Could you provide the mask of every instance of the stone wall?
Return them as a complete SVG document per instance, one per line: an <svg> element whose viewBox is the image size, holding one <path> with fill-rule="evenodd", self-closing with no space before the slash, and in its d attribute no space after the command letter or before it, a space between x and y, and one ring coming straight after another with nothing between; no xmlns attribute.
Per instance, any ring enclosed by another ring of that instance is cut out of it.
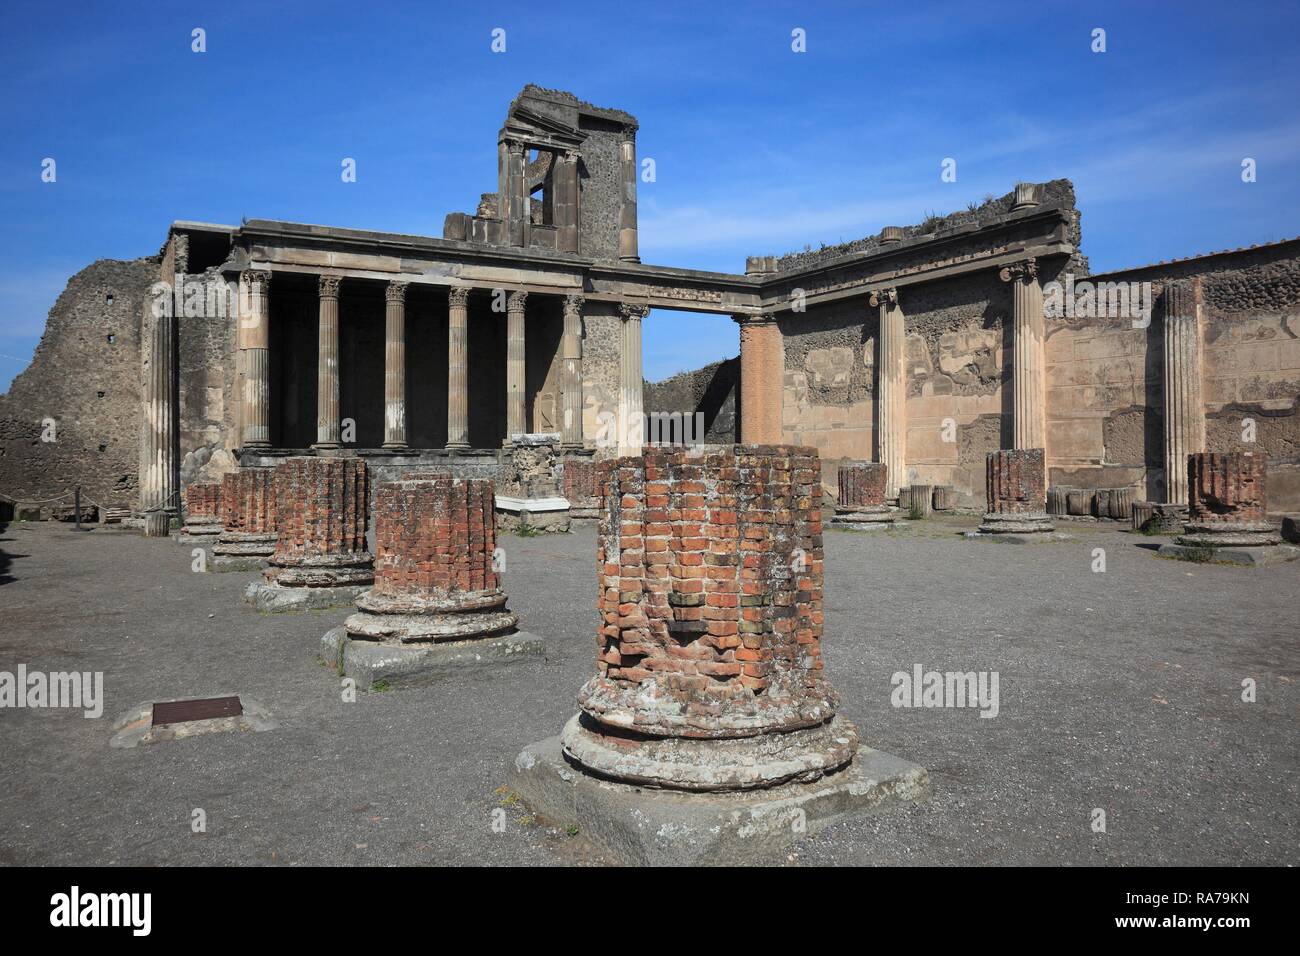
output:
<svg viewBox="0 0 1300 956"><path fill-rule="evenodd" d="M1163 285L1174 279L1192 279L1200 288L1201 391L1206 422L1206 451L1257 451L1269 457L1275 486L1272 505L1274 511L1300 511L1300 240L1258 248L1238 250L1089 277L1096 282L1152 282L1155 310L1149 327L1136 329L1131 319L1048 319L1048 483L1092 487L1130 487L1151 501L1164 499L1163 420Z"/></svg>
<svg viewBox="0 0 1300 956"><path fill-rule="evenodd" d="M0 495L27 501L51 498L69 493L80 483L87 498L107 507L130 508L135 506L139 476L141 323L147 311L149 290L158 277L159 258L149 257L133 260L99 260L76 274L53 306L31 364L15 378L8 393L0 397ZM55 419L54 442L42 442L42 419Z"/></svg>
<svg viewBox="0 0 1300 956"><path fill-rule="evenodd" d="M646 382L644 386L644 405L647 415L680 415L685 419L702 412L704 434L693 438L711 444L733 443L739 440L738 401L739 377L739 358L714 363L697 370L681 373L659 382Z"/></svg>

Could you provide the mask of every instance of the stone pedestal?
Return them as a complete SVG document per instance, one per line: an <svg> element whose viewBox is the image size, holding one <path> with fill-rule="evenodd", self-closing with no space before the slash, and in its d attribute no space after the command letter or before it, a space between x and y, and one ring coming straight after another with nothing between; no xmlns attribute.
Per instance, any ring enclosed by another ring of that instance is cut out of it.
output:
<svg viewBox="0 0 1300 956"><path fill-rule="evenodd" d="M352 603L373 582L373 562L365 541L368 513L368 474L365 462L354 458L323 458L291 456L275 468L275 496L278 521L276 547L263 583L250 585L246 598L261 611L281 611L340 606Z"/></svg>
<svg viewBox="0 0 1300 956"><path fill-rule="evenodd" d="M209 566L215 571L244 571L265 569L274 551L276 542L276 504L272 468L244 468L222 477L222 507L224 518L224 529L213 548L213 559Z"/></svg>
<svg viewBox="0 0 1300 956"><path fill-rule="evenodd" d="M575 520L593 520L598 518L601 498L601 490L598 479L596 463L592 456L567 455L562 461L564 498L569 502L569 517Z"/></svg>
<svg viewBox="0 0 1300 956"><path fill-rule="evenodd" d="M221 484L215 482L185 486L185 514L183 524L176 541L183 544L214 544L224 528L221 512Z"/></svg>
<svg viewBox="0 0 1300 956"><path fill-rule="evenodd" d="M933 488L933 510L941 512L946 512L955 510L957 506L957 494L953 485L940 485Z"/></svg>
<svg viewBox="0 0 1300 956"><path fill-rule="evenodd" d="M799 804L799 795L833 797L842 813L877 805L888 791L859 773L872 751L860 746L854 725L836 713L837 697L825 678L821 651L823 562L820 464L815 449L761 444L675 450L651 447L640 457L601 462L601 481L610 490L599 528L597 559L600 580L597 673L578 693L579 711L558 739L527 748L516 762L513 786L531 807L590 836L625 861L680 862L698 860L700 846L714 843L720 807L729 806L745 817ZM915 800L928 789L924 769L899 761L889 778L911 781L892 795ZM791 827L757 828L751 850L774 851L795 837Z"/></svg>
<svg viewBox="0 0 1300 956"><path fill-rule="evenodd" d="M1276 560L1289 560L1300 554L1296 549L1282 545L1278 528L1267 520L1267 457L1250 451L1226 453L1200 453L1189 455L1187 460L1188 520L1182 535L1160 549L1161 555L1192 560L1213 560L1244 564L1270 563Z"/></svg>
<svg viewBox="0 0 1300 956"><path fill-rule="evenodd" d="M838 493L834 516L831 523L838 528L849 530L870 530L893 527L898 513L884 502L888 485L888 467L883 462L857 462L843 463L838 470Z"/></svg>
<svg viewBox="0 0 1300 956"><path fill-rule="evenodd" d="M375 496L375 584L356 600L357 612L347 618L340 633L332 632L325 637L325 653L367 689L380 681L395 684L422 683L451 663L461 667L467 662L496 663L541 653L541 641L517 632L518 615L506 609L507 597L499 584L492 481L454 479L448 476L421 476L380 485Z"/></svg>
<svg viewBox="0 0 1300 956"><path fill-rule="evenodd" d="M1044 470L1044 449L1001 450L989 453L986 460L986 481L987 511L979 528L980 534L1009 536L1018 541L1044 539L1051 536L1056 528L1045 511Z"/></svg>
<svg viewBox="0 0 1300 956"><path fill-rule="evenodd" d="M561 436L554 433L512 434L508 458L503 464L502 482L495 503L501 530L512 533L526 529L530 532L567 532L570 527L570 502L561 494L558 478L561 458L560 454Z"/></svg>

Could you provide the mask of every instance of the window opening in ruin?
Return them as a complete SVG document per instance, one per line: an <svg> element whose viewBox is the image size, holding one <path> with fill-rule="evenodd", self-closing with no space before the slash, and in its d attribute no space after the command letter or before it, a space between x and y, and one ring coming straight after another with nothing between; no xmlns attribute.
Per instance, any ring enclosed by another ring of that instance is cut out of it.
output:
<svg viewBox="0 0 1300 956"><path fill-rule="evenodd" d="M113 344L116 342L116 338L115 334L109 333L106 337L108 344Z"/></svg>

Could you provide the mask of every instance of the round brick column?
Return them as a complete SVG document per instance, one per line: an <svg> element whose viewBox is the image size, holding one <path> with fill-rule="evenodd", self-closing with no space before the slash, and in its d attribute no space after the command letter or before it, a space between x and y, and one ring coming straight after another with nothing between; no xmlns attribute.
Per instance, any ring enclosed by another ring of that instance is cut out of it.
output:
<svg viewBox="0 0 1300 956"><path fill-rule="evenodd" d="M1046 511L1044 452L1042 448L1002 450L987 453L986 468L987 512L979 529L983 533L1014 533L1019 534L1052 532L1055 528Z"/></svg>
<svg viewBox="0 0 1300 956"><path fill-rule="evenodd" d="M268 468L243 468L222 477L222 508L224 528L213 551L214 555L234 557L268 557L274 552L276 541L276 502L274 490L273 470Z"/></svg>
<svg viewBox="0 0 1300 956"><path fill-rule="evenodd" d="M863 525L892 524L896 518L895 511L887 505L885 500L888 489L888 467L885 463L865 461L847 461L838 467L838 493L835 509L836 515L831 521L837 525Z"/></svg>
<svg viewBox="0 0 1300 956"><path fill-rule="evenodd" d="M688 790L737 790L814 779L853 760L858 737L850 722L835 715L837 698L824 677L821 651L823 563L820 462L814 449L785 446L739 445L686 450L650 447L642 455L602 462L598 467L603 490L597 557L599 579L597 673L579 692L580 714L567 724L562 739L568 757L598 774L637 783Z"/></svg>
<svg viewBox="0 0 1300 956"><path fill-rule="evenodd" d="M1188 521L1176 542L1182 545L1220 547L1277 545L1281 540L1278 529L1267 520L1267 459L1265 455L1249 452L1190 454L1187 459Z"/></svg>
<svg viewBox="0 0 1300 956"><path fill-rule="evenodd" d="M287 587L326 587L367 584L373 580L372 559L365 542L368 511L368 474L365 462L355 458L324 458L303 456L288 458L275 468L275 494L278 520L276 548L265 576L267 582Z"/></svg>
<svg viewBox="0 0 1300 956"><path fill-rule="evenodd" d="M513 633L518 615L505 609L507 594L501 589L494 558L496 548L494 488L491 480L462 480L444 476L422 476L380 484L376 492L374 586L356 601L358 611L344 622L350 637L390 642L461 640Z"/></svg>
<svg viewBox="0 0 1300 956"><path fill-rule="evenodd" d="M198 536L218 536L224 529L222 517L222 487L220 483L209 483L188 485L185 489L185 509L184 532L189 535Z"/></svg>

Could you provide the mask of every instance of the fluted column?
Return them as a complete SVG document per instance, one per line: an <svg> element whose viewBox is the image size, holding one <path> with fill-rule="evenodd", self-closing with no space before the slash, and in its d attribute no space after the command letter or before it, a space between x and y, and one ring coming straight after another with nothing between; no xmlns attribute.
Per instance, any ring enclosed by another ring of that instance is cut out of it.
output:
<svg viewBox="0 0 1300 956"><path fill-rule="evenodd" d="M1012 283L1013 299L1014 362L1012 379L1013 391L1013 425L1014 445L1016 449L1046 448L1045 329L1042 288L1038 277L1035 259L1031 258L1004 268L999 272L1002 280Z"/></svg>
<svg viewBox="0 0 1300 956"><path fill-rule="evenodd" d="M270 447L269 370L269 332L268 301L271 272L250 269L242 274L240 337L244 371L243 413L243 446L248 447Z"/></svg>
<svg viewBox="0 0 1300 956"><path fill-rule="evenodd" d="M176 377L174 296L166 295L165 306L157 308L150 332L150 357L149 374L145 381L145 422L140 504L142 511L165 509L171 511L177 510L177 502L174 498L177 488L175 381Z"/></svg>
<svg viewBox="0 0 1300 956"><path fill-rule="evenodd" d="M622 319L620 334L619 451L620 456L641 454L644 442L642 337L642 321L649 312L649 307L624 303L619 306Z"/></svg>
<svg viewBox="0 0 1300 956"><path fill-rule="evenodd" d="M619 227L619 260L639 263L637 211L637 171L635 138L636 126L629 126L624 128L620 146L620 176L622 193L620 206Z"/></svg>
<svg viewBox="0 0 1300 956"><path fill-rule="evenodd" d="M781 405L783 370L783 344L780 329L771 314L743 315L732 316L740 327L740 440L745 443L776 444L781 442Z"/></svg>
<svg viewBox="0 0 1300 956"><path fill-rule="evenodd" d="M879 309L876 366L876 458L887 466L887 491L891 497L908 484L906 469L906 375L904 363L906 334L904 316L898 301L897 290L893 288L872 292L869 303Z"/></svg>
<svg viewBox="0 0 1300 956"><path fill-rule="evenodd" d="M1188 455L1205 452L1205 421L1201 395L1201 366L1197 295L1193 284L1185 279L1168 283L1164 290L1164 335L1163 372L1164 394L1164 459L1166 503L1189 504L1187 470Z"/></svg>
<svg viewBox="0 0 1300 956"><path fill-rule="evenodd" d="M339 316L338 307L340 276L322 275L319 280L318 388L317 393L317 438L314 447L322 449L338 448L340 444L339 351Z"/></svg>
<svg viewBox="0 0 1300 956"><path fill-rule="evenodd" d="M391 281L386 288L385 358L385 427L383 447L396 449L407 448L406 405L406 361L405 308L407 282Z"/></svg>
<svg viewBox="0 0 1300 956"><path fill-rule="evenodd" d="M571 450L583 447L582 396L582 312L584 297L577 295L567 295L564 301L564 324L562 344L563 367L562 372L562 444Z"/></svg>
<svg viewBox="0 0 1300 956"><path fill-rule="evenodd" d="M503 179L500 199L506 234L506 244L513 246L526 246L527 240L528 199L525 178L525 145L516 141L506 141L503 154L504 166L500 179Z"/></svg>
<svg viewBox="0 0 1300 956"><path fill-rule="evenodd" d="M448 433L447 448L464 450L469 448L468 435L467 366L467 313L469 288L454 287L449 290L448 386Z"/></svg>
<svg viewBox="0 0 1300 956"><path fill-rule="evenodd" d="M511 292L507 301L507 423L505 443L509 445L515 434L527 433L525 393L526 378L525 315L527 293L522 291Z"/></svg>
<svg viewBox="0 0 1300 956"><path fill-rule="evenodd" d="M578 155L570 150L557 154L554 176L555 196L553 218L557 231L557 249L562 252L579 252L579 198L580 194L578 164Z"/></svg>

